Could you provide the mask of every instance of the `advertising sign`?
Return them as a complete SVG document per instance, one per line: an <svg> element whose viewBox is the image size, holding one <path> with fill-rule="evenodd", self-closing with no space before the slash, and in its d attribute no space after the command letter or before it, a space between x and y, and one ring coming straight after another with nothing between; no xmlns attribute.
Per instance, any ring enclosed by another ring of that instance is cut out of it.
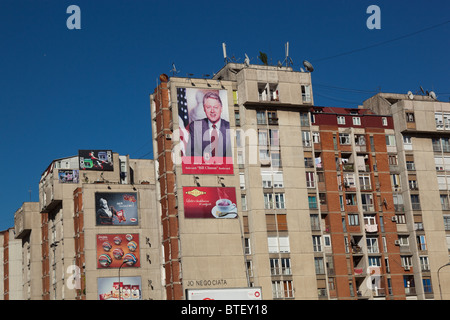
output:
<svg viewBox="0 0 450 320"><path fill-rule="evenodd" d="M233 161L231 148L230 127L228 108L227 90L219 90L188 88L177 88L177 94L179 123L182 157L182 172L186 174L233 174Z"/></svg>
<svg viewBox="0 0 450 320"><path fill-rule="evenodd" d="M134 192L130 193L97 192L95 195L96 226L105 225L121 225L123 226L138 225L138 210L137 193Z"/></svg>
<svg viewBox="0 0 450 320"><path fill-rule="evenodd" d="M131 267L140 267L139 240L139 234L97 234L97 268L102 269L108 268Z"/></svg>
<svg viewBox="0 0 450 320"><path fill-rule="evenodd" d="M217 218L221 219L228 218L237 218L236 195L235 187L183 187L183 194L184 212L185 218Z"/></svg>
<svg viewBox="0 0 450 320"><path fill-rule="evenodd" d="M79 170L65 170L59 169L58 173L59 183L78 183L79 181Z"/></svg>
<svg viewBox="0 0 450 320"><path fill-rule="evenodd" d="M80 170L104 171L113 171L113 154L111 150L79 150L79 164Z"/></svg>
<svg viewBox="0 0 450 320"><path fill-rule="evenodd" d="M141 281L141 277L121 277L119 282L119 277L106 277L104 278L98 278L97 281L98 287L97 285L98 299L101 300L142 300L142 294L141 290L142 286Z"/></svg>
<svg viewBox="0 0 450 320"><path fill-rule="evenodd" d="M255 287L249 288L238 288L216 289L188 289L186 296L188 300L262 300L261 288Z"/></svg>

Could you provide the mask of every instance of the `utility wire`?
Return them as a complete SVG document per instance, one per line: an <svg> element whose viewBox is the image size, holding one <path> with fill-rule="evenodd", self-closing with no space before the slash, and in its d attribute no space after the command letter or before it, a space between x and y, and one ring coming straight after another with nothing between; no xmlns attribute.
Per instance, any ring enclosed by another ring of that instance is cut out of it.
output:
<svg viewBox="0 0 450 320"><path fill-rule="evenodd" d="M400 40L405 38L410 37L423 32L442 26L450 22L450 20L447 20L447 21L428 27L411 33L388 40L377 43L364 47L345 52L331 56L314 60L312 60L312 62L316 62L328 60L342 56L365 50L392 42Z"/></svg>

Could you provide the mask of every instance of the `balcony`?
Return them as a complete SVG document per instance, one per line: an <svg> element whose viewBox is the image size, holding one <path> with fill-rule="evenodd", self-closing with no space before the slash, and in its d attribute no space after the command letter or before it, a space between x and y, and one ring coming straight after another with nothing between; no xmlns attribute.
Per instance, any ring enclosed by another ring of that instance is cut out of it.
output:
<svg viewBox="0 0 450 320"><path fill-rule="evenodd" d="M343 167L343 171L354 171L354 164L343 164L342 167Z"/></svg>

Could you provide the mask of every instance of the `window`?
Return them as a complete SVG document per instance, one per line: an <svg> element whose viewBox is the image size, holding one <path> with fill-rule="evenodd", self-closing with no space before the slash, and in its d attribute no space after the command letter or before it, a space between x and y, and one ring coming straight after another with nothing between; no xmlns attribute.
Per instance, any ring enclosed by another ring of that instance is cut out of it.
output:
<svg viewBox="0 0 450 320"><path fill-rule="evenodd" d="M418 249L422 251L427 250L426 241L425 235L420 235L416 237L417 241L417 243Z"/></svg>
<svg viewBox="0 0 450 320"><path fill-rule="evenodd" d="M308 196L308 201L310 210L311 209L316 209L318 208L317 203L317 197L315 196Z"/></svg>
<svg viewBox="0 0 450 320"><path fill-rule="evenodd" d="M399 234L398 239L400 246L404 247L408 247L409 245L409 236L404 235L400 235Z"/></svg>
<svg viewBox="0 0 450 320"><path fill-rule="evenodd" d="M319 215L315 214L313 214L311 215L310 216L311 230L320 230L320 222Z"/></svg>
<svg viewBox="0 0 450 320"><path fill-rule="evenodd" d="M268 245L269 253L289 253L290 251L289 238L288 236L282 236L278 237L274 236L272 237L268 237Z"/></svg>
<svg viewBox="0 0 450 320"><path fill-rule="evenodd" d="M266 123L266 116L265 111L257 111L257 124L260 125L265 125Z"/></svg>
<svg viewBox="0 0 450 320"><path fill-rule="evenodd" d="M273 194L271 193L264 193L264 205L265 209L273 209L274 207L273 198Z"/></svg>
<svg viewBox="0 0 450 320"><path fill-rule="evenodd" d="M311 139L311 133L308 131L302 131L302 138L303 146L306 147L310 147L312 146Z"/></svg>
<svg viewBox="0 0 450 320"><path fill-rule="evenodd" d="M268 120L268 124L271 125L278 125L278 121L277 112L275 111L268 111L267 114Z"/></svg>
<svg viewBox="0 0 450 320"><path fill-rule="evenodd" d="M367 237L366 240L367 245L367 249L368 253L379 253L378 238L374 237Z"/></svg>
<svg viewBox="0 0 450 320"><path fill-rule="evenodd" d="M245 254L251 254L250 238L249 240L249 238L245 238L244 240L244 244Z"/></svg>
<svg viewBox="0 0 450 320"><path fill-rule="evenodd" d="M429 293L433 293L433 291L431 283L431 278L423 278L422 280L424 291L425 294Z"/></svg>
<svg viewBox="0 0 450 320"><path fill-rule="evenodd" d="M240 188L241 190L245 190L245 176L243 172L239 174L240 180Z"/></svg>
<svg viewBox="0 0 450 320"><path fill-rule="evenodd" d="M398 165L398 156L396 155L390 155L388 156L389 164L390 165Z"/></svg>
<svg viewBox="0 0 450 320"><path fill-rule="evenodd" d="M357 214L348 214L348 222L349 226L358 226L359 224L359 215Z"/></svg>
<svg viewBox="0 0 450 320"><path fill-rule="evenodd" d="M343 133L339 133L339 143L343 145L350 145L351 143L349 134Z"/></svg>
<svg viewBox="0 0 450 320"><path fill-rule="evenodd" d="M355 187L355 177L354 173L344 173L344 187L347 188L351 188Z"/></svg>
<svg viewBox="0 0 450 320"><path fill-rule="evenodd" d="M314 258L315 268L315 273L318 274L325 274L324 263L323 258L321 257L316 257Z"/></svg>
<svg viewBox="0 0 450 320"><path fill-rule="evenodd" d="M315 188L315 181L314 172L306 172L306 182L307 188Z"/></svg>
<svg viewBox="0 0 450 320"><path fill-rule="evenodd" d="M401 256L402 267L412 267L412 260L411 256Z"/></svg>
<svg viewBox="0 0 450 320"><path fill-rule="evenodd" d="M311 101L311 92L310 85L301 85L302 97L302 101L308 103L312 102Z"/></svg>
<svg viewBox="0 0 450 320"><path fill-rule="evenodd" d="M390 174L391 180L391 184L394 189L398 189L396 190L399 191L400 185L400 175L398 174Z"/></svg>
<svg viewBox="0 0 450 320"><path fill-rule="evenodd" d="M353 123L353 125L361 125L361 118L359 117L352 117Z"/></svg>
<svg viewBox="0 0 450 320"><path fill-rule="evenodd" d="M370 178L370 174L360 174L359 177L360 189L363 190L370 190L371 188Z"/></svg>
<svg viewBox="0 0 450 320"><path fill-rule="evenodd" d="M247 202L246 195L241 195L241 207L242 211L247 211Z"/></svg>
<svg viewBox="0 0 450 320"><path fill-rule="evenodd" d="M414 171L415 169L415 165L414 161L406 161L406 167L408 171Z"/></svg>
<svg viewBox="0 0 450 320"><path fill-rule="evenodd" d="M290 279L289 281L272 281L272 290L273 298L293 298L294 296L293 283Z"/></svg>
<svg viewBox="0 0 450 320"><path fill-rule="evenodd" d="M380 257L376 257L370 256L368 258L369 262L369 266L372 267L381 267L381 261Z"/></svg>
<svg viewBox="0 0 450 320"><path fill-rule="evenodd" d="M285 200L284 193L275 193L275 203L276 209L285 209Z"/></svg>
<svg viewBox="0 0 450 320"><path fill-rule="evenodd" d="M281 171L271 171L261 170L261 172L263 188L282 188L284 187L283 176L283 172Z"/></svg>
<svg viewBox="0 0 450 320"><path fill-rule="evenodd" d="M356 196L356 194L348 194L348 192L345 196L346 204L349 205L357 205Z"/></svg>
<svg viewBox="0 0 450 320"><path fill-rule="evenodd" d="M312 132L312 137L313 143L320 143L320 133L318 132Z"/></svg>
<svg viewBox="0 0 450 320"><path fill-rule="evenodd" d="M444 225L445 231L450 231L450 216L446 215L443 217L444 221Z"/></svg>
<svg viewBox="0 0 450 320"><path fill-rule="evenodd" d="M430 269L429 261L428 256L420 256L419 258L422 272L423 271L429 271Z"/></svg>
<svg viewBox="0 0 450 320"><path fill-rule="evenodd" d="M236 126L240 126L240 114L238 110L235 110L234 113L235 118L235 122Z"/></svg>
<svg viewBox="0 0 450 320"><path fill-rule="evenodd" d="M444 194L446 195L441 194L440 197L440 199L442 210L450 210L449 199L448 200L448 195Z"/></svg>
<svg viewBox="0 0 450 320"><path fill-rule="evenodd" d="M415 122L414 113L412 112L406 112L406 121L409 122Z"/></svg>
<svg viewBox="0 0 450 320"><path fill-rule="evenodd" d="M271 260L270 258L271 275L290 275L292 274L291 267L291 263L290 258L282 258L280 259L276 258L272 258Z"/></svg>
<svg viewBox="0 0 450 320"><path fill-rule="evenodd" d="M403 141L404 149L407 150L412 150L412 140L410 136L404 135L403 137Z"/></svg>
<svg viewBox="0 0 450 320"><path fill-rule="evenodd" d="M395 140L395 136L393 135L386 135L386 145L389 146L396 146Z"/></svg>
<svg viewBox="0 0 450 320"><path fill-rule="evenodd" d="M337 124L340 124L345 125L346 121L345 123L345 116L337 116Z"/></svg>
<svg viewBox="0 0 450 320"><path fill-rule="evenodd" d="M310 125L309 120L309 114L307 113L302 113L304 112L300 113L300 120L301 126L308 126Z"/></svg>
<svg viewBox="0 0 450 320"><path fill-rule="evenodd" d="M313 251L316 252L322 252L322 245L321 236L317 236L313 235L312 237L313 247Z"/></svg>
<svg viewBox="0 0 450 320"><path fill-rule="evenodd" d="M415 210L419 210L421 209L420 204L420 202L419 195L411 195L411 201L412 209Z"/></svg>
<svg viewBox="0 0 450 320"><path fill-rule="evenodd" d="M370 211L375 211L373 200L373 195L371 194L361 194L362 205L363 211L367 211L372 212Z"/></svg>

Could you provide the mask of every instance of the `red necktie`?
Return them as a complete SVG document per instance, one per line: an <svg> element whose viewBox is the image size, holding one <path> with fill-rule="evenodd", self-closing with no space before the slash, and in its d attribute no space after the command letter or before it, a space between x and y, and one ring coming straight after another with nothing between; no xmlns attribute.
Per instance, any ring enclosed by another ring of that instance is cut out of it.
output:
<svg viewBox="0 0 450 320"><path fill-rule="evenodd" d="M212 126L211 141L211 149L212 147L211 155L212 157L216 157L215 156L218 140L218 132L214 123Z"/></svg>

